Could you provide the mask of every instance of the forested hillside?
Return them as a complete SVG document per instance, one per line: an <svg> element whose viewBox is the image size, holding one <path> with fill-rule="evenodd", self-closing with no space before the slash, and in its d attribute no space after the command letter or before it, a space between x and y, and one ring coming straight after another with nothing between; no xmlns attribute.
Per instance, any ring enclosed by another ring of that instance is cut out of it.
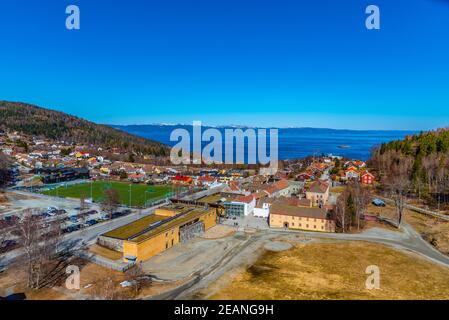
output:
<svg viewBox="0 0 449 320"><path fill-rule="evenodd" d="M0 101L0 129L6 131L17 131L23 134L50 139L58 141L63 140L69 142L99 146L106 148L117 148L143 155L165 156L169 154L168 148L164 145L160 143L135 136L107 126L93 123L64 113L42 108L28 104L12 102Z"/></svg>
<svg viewBox="0 0 449 320"><path fill-rule="evenodd" d="M439 129L434 131L425 132L415 135L406 137L404 140L394 141L383 144L374 150L371 159L372 164L378 171L381 178L384 182L389 180L401 178L407 186L408 191L432 201L440 203L440 201L447 202L449 191L449 129Z"/></svg>

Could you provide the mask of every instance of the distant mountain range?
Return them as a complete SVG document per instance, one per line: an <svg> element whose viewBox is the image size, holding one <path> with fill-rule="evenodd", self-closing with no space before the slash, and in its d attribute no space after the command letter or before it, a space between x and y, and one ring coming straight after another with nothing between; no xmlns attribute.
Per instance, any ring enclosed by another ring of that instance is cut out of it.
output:
<svg viewBox="0 0 449 320"><path fill-rule="evenodd" d="M279 158L282 160L299 158L322 153L346 156L350 158L365 160L369 158L372 148L378 146L383 143L395 140L403 139L405 136L418 133L414 131L353 130L310 128L278 128L279 142ZM178 141L170 141L170 134L175 129L185 129L192 134L192 125L182 124L148 124L146 125L111 125L112 127L129 133L135 135L161 142L172 147ZM238 126L218 126L214 127L205 125L201 129L216 128L224 135L225 128L239 128L244 129L252 127Z"/></svg>
<svg viewBox="0 0 449 320"><path fill-rule="evenodd" d="M192 133L192 125L180 124L121 125L103 125L94 123L65 113L47 109L24 103L0 101L0 130L17 131L27 135L38 137L110 148L118 148L144 155L165 156L169 155L169 146L173 146L176 142L170 141L170 134L174 129L183 128ZM372 148L386 142L402 139L406 136L417 132L411 131L340 130L336 129L304 128L279 128L279 159L286 159L300 158L311 155L325 153L331 153L364 160L369 158ZM227 128L252 128L243 126L219 126L215 127L204 125L203 129L216 128L222 132ZM349 146L343 149L338 146Z"/></svg>
<svg viewBox="0 0 449 320"><path fill-rule="evenodd" d="M65 113L47 109L28 104L17 102L0 101L0 129L4 131L16 131L26 135L59 141L63 140L67 142L99 146L106 148L118 148L123 150L145 155L164 156L168 155L169 151L168 147L161 143L145 138L136 136L109 126L97 124Z"/></svg>

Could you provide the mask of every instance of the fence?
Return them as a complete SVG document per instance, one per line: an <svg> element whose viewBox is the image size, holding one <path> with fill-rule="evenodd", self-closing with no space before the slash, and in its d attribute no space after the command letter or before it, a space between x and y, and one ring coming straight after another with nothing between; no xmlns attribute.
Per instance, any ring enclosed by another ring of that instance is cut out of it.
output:
<svg viewBox="0 0 449 320"><path fill-rule="evenodd" d="M449 216L435 212L421 208L411 205L406 204L405 207L406 208L416 212L439 218L443 220L449 221ZM384 201L391 204L394 204L394 200L383 197L377 197Z"/></svg>
<svg viewBox="0 0 449 320"><path fill-rule="evenodd" d="M73 254L78 257L89 261L107 268L115 270L121 272L125 272L131 268L136 264L132 263L128 263L128 264L116 262L92 253L88 253L83 251L78 251Z"/></svg>

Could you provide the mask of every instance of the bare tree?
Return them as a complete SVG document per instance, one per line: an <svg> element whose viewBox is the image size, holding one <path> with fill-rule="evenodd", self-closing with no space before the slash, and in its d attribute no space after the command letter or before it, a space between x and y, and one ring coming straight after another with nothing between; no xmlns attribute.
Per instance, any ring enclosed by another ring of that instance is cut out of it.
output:
<svg viewBox="0 0 449 320"><path fill-rule="evenodd" d="M404 211L409 190L410 190L411 182L410 176L412 167L413 160L409 157L402 156L398 156L397 160L392 162L389 176L384 180L390 195L394 202L396 211L397 219L397 227L399 228L403 220Z"/></svg>
<svg viewBox="0 0 449 320"><path fill-rule="evenodd" d="M78 216L80 220L81 224L87 223L86 222L86 210L89 208L87 203L86 202L86 198L85 194L82 194L80 198L80 204L79 208L80 208Z"/></svg>
<svg viewBox="0 0 449 320"><path fill-rule="evenodd" d="M338 197L335 209L335 221L337 229L338 229L343 233L344 233L350 230L350 223L349 210L347 210L347 208L348 196L349 194L346 189L342 194Z"/></svg>
<svg viewBox="0 0 449 320"><path fill-rule="evenodd" d="M118 289L117 285L112 278L113 277L108 277L99 281L98 281L95 287L94 295L95 295L97 299L106 300L119 300L123 299L123 297L120 293Z"/></svg>
<svg viewBox="0 0 449 320"><path fill-rule="evenodd" d="M19 242L23 249L25 254L24 256L25 260L27 276L27 285L29 288L38 289L41 287L41 282L48 271L49 264L55 257L61 238L60 228L58 223L46 224L40 215L36 215L37 211L33 209L29 209L24 212L22 219L17 221L15 227L17 231Z"/></svg>
<svg viewBox="0 0 449 320"><path fill-rule="evenodd" d="M101 206L102 210L109 214L109 217L112 218L112 216L113 212L117 209L120 203L120 196L117 190L115 189L110 188L110 189L105 190L104 195L103 202L102 200Z"/></svg>
<svg viewBox="0 0 449 320"><path fill-rule="evenodd" d="M126 272L126 276L127 280L131 283L134 295L137 296L142 288L149 280L142 269L139 265L135 265L130 269Z"/></svg>
<svg viewBox="0 0 449 320"><path fill-rule="evenodd" d="M357 230L360 230L360 226L361 226L360 222L361 218L365 212L366 209L371 200L371 194L368 188L362 186L360 182L357 181L350 183L348 187L353 199L354 206L356 217L357 226Z"/></svg>

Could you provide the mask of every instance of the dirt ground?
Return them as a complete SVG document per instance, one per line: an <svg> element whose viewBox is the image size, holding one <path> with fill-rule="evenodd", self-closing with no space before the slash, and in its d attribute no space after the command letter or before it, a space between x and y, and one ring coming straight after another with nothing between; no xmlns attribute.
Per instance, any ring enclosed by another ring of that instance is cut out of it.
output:
<svg viewBox="0 0 449 320"><path fill-rule="evenodd" d="M449 299L449 269L431 263L414 254L402 252L381 245L358 242L340 242L338 243L319 243L301 244L290 250L282 252L267 252L253 265L243 272L228 274L219 279L221 284L226 284L221 289L211 285L208 298L215 299L296 299L300 300L327 299ZM369 290L364 286L368 276L365 272L369 265L377 265L380 269L380 289Z"/></svg>
<svg viewBox="0 0 449 320"><path fill-rule="evenodd" d="M201 238L206 239L218 239L228 237L232 235L236 232L236 228L234 227L223 225L216 225L205 232L201 237Z"/></svg>
<svg viewBox="0 0 449 320"><path fill-rule="evenodd" d="M33 200L38 198L33 196L28 196L20 194L10 192L6 192L5 194L11 201L24 200Z"/></svg>
<svg viewBox="0 0 449 320"><path fill-rule="evenodd" d="M411 225L414 229L420 233L423 238L431 244L438 250L444 254L449 255L449 222L438 219L410 210L405 209L404 221ZM368 209L368 213L373 214L379 214L386 217L392 218L396 218L395 208L391 205L387 205L386 207L378 207L370 205Z"/></svg>
<svg viewBox="0 0 449 320"><path fill-rule="evenodd" d="M0 204L4 204L8 203L9 200L8 199L5 193L1 193L0 191Z"/></svg>
<svg viewBox="0 0 449 320"><path fill-rule="evenodd" d="M7 296L14 293L24 293L29 300L64 300L69 299L69 296L63 293L57 291L52 288L44 288L40 290L33 290L26 287L26 277L25 268L17 266L16 267L9 269L0 275L0 296Z"/></svg>
<svg viewBox="0 0 449 320"><path fill-rule="evenodd" d="M147 282L137 294L133 290L133 288L122 288L120 283L126 280L129 280L125 274L79 259L70 262L70 264L79 266L80 272L80 290L68 290L65 286L65 281L69 275L63 274L60 281L53 286L44 288L39 290L26 289L26 274L24 268L17 266L6 271L0 275L0 296L6 296L15 293L25 293L28 300L66 300L89 299L104 299L105 295L113 293L114 299L131 299L142 298L151 295L156 295L182 284L182 281L172 282ZM112 287L106 287L109 282Z"/></svg>

